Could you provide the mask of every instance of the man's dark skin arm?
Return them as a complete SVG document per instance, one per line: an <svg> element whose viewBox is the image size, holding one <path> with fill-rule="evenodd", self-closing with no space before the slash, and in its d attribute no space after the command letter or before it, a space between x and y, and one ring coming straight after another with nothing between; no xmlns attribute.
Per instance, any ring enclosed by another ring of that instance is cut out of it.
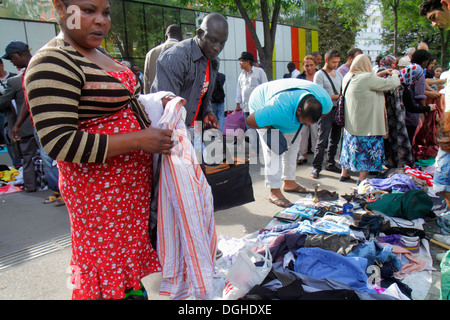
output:
<svg viewBox="0 0 450 320"><path fill-rule="evenodd" d="M255 118L254 113L253 113L249 115L246 120L247 125L251 127L252 128L258 129L260 128L257 124L255 120Z"/></svg>
<svg viewBox="0 0 450 320"><path fill-rule="evenodd" d="M12 135L11 139L14 141L20 141L21 139L19 135L20 128L23 123L30 114L27 106L24 104L21 109L19 116L16 121L13 128L12 129Z"/></svg>

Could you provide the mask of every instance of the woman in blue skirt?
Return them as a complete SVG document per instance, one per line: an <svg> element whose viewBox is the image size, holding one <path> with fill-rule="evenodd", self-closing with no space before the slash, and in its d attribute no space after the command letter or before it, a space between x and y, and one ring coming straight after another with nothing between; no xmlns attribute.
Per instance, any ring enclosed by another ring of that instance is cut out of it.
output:
<svg viewBox="0 0 450 320"><path fill-rule="evenodd" d="M384 145L383 138L387 132L385 117L385 102L383 92L393 89L400 85L399 74L398 70L385 70L382 77L373 73L370 59L367 55L361 54L353 60L350 70L344 78L343 83L343 88L348 87L345 96L345 124L343 136L343 141L340 162L342 168L341 181L345 181L349 179L348 170L359 172L359 178L358 183L366 178L369 171L381 171L385 160L384 153Z"/></svg>

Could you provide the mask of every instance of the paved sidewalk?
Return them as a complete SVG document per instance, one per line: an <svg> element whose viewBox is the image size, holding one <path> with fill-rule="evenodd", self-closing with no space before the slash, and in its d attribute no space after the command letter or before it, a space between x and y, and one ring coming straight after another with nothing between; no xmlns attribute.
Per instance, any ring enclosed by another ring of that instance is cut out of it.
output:
<svg viewBox="0 0 450 320"><path fill-rule="evenodd" d="M0 300L71 300L71 291L67 286L68 275L67 270L70 260L71 251L70 244L70 225L66 207L55 207L50 204L45 205L41 201L52 192L48 190L42 192L28 193L22 192L4 195L0 195ZM238 207L221 211L215 213L217 234L240 238L248 234L259 230L267 225L280 208L268 202L268 190L264 185L264 180L261 174L261 165L251 165L251 174L253 182L255 198L254 202ZM297 167L297 181L309 189L313 189L314 184L320 183L320 188L335 191L341 195L352 192L355 183L345 183L339 182L339 174L323 171L319 180L312 180L309 175L311 171L309 163ZM149 293L149 299L166 299L158 295L160 273L143 278L143 282ZM433 284L427 299L436 301L439 297L440 279L439 269L433 273ZM1 267L2 260L7 255L14 264L3 269ZM299 194L286 193L286 197L293 202L299 199ZM446 251L431 244L433 253ZM10 164L5 158L4 154L0 154L0 163Z"/></svg>

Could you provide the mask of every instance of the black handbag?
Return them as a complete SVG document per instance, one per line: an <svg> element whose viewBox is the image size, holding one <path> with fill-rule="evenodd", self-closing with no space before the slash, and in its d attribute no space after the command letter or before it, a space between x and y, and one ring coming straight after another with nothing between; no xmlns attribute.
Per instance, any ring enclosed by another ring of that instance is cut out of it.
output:
<svg viewBox="0 0 450 320"><path fill-rule="evenodd" d="M326 70L322 69L320 69L326 76L328 79L331 85L335 95L339 95L338 101L337 108L332 108L335 109L335 113L333 117L333 121L336 125L340 126L344 126L345 125L344 112L344 97L345 93L344 91L344 95L341 93L338 93L334 84L334 83L329 75ZM342 88L341 87L341 92L342 92Z"/></svg>
<svg viewBox="0 0 450 320"><path fill-rule="evenodd" d="M289 146L286 140L286 139L282 133L275 129L273 129L275 134L272 133L272 128L269 128L265 134L264 134L263 138L267 145L270 150L279 155L281 155L288 150ZM303 126L302 122L299 128L296 133L291 142L291 146L294 143ZM272 138L274 134L277 138L273 142L272 139ZM276 141L279 144L275 144Z"/></svg>
<svg viewBox="0 0 450 320"><path fill-rule="evenodd" d="M214 210L223 210L255 201L251 177L249 171L249 163L248 162L241 164L230 164L223 170L213 173L205 174L207 180L211 188L214 204Z"/></svg>
<svg viewBox="0 0 450 320"><path fill-rule="evenodd" d="M337 108L335 112L334 119L333 119L335 124L343 127L345 124L345 94L350 83L354 75L352 77L347 84L345 88L343 93L339 97Z"/></svg>

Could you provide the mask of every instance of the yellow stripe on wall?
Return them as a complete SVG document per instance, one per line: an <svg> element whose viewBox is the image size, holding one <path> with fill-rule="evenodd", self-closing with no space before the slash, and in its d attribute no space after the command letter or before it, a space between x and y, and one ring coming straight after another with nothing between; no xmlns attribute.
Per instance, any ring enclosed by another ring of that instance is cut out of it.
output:
<svg viewBox="0 0 450 320"><path fill-rule="evenodd" d="M274 80L277 79L276 66L276 45L274 44L273 54L272 67L273 71L272 69L272 75Z"/></svg>
<svg viewBox="0 0 450 320"><path fill-rule="evenodd" d="M316 31L312 30L311 32L312 50L314 52L319 50L319 42L318 31Z"/></svg>
<svg viewBox="0 0 450 320"><path fill-rule="evenodd" d="M298 44L299 46L299 50L300 70L303 71L303 67L301 62L306 55L306 30L302 28L298 28L298 34L299 40Z"/></svg>

